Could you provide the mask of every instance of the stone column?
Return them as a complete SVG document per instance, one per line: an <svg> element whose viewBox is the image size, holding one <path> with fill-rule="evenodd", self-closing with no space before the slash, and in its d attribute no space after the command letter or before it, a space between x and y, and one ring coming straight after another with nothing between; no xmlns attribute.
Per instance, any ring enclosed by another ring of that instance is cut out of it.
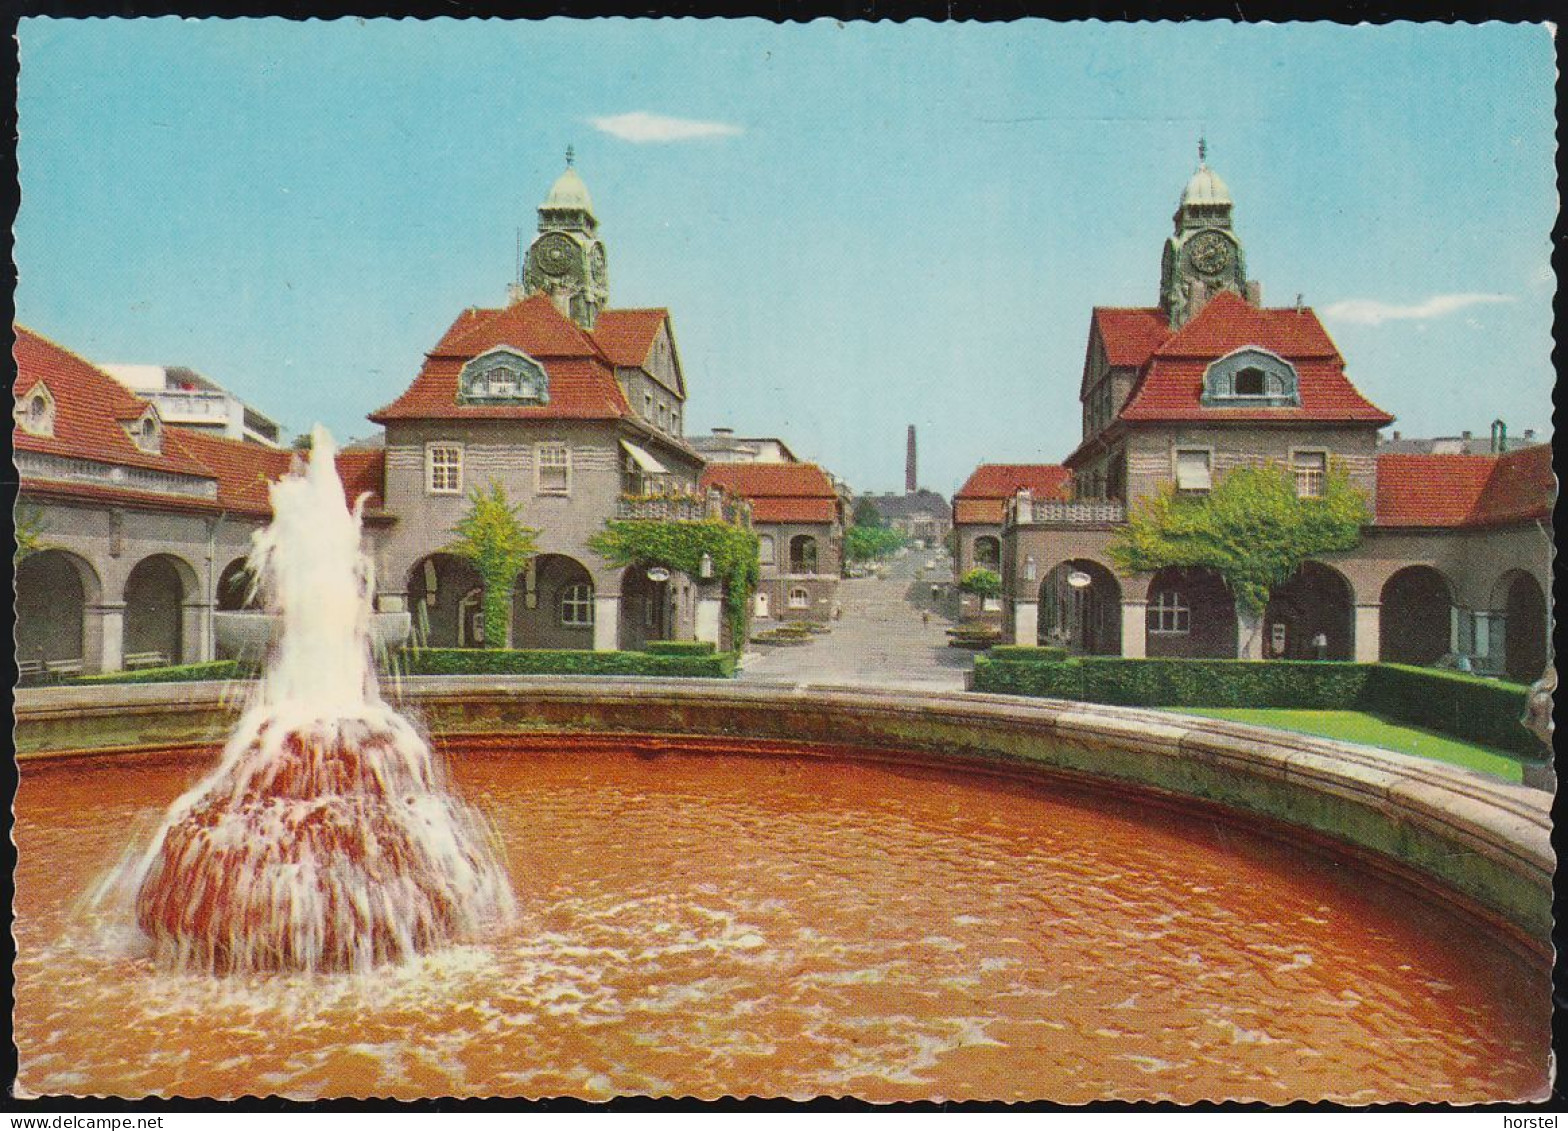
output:
<svg viewBox="0 0 1568 1131"><path fill-rule="evenodd" d="M593 634L593 647L595 651L618 651L618 637L620 602L620 594L606 595L595 592L595 616Z"/></svg>
<svg viewBox="0 0 1568 1131"><path fill-rule="evenodd" d="M1506 613L1498 610L1476 610L1475 615L1475 654L1484 661L1477 666L1487 671L1502 671L1506 655Z"/></svg>
<svg viewBox="0 0 1568 1131"><path fill-rule="evenodd" d="M1255 616L1238 606L1236 611L1237 627L1237 659L1260 660L1262 656L1262 615Z"/></svg>
<svg viewBox="0 0 1568 1131"><path fill-rule="evenodd" d="M1121 653L1124 658L1147 658L1147 602L1139 601L1123 601L1121 608L1122 625L1121 642Z"/></svg>
<svg viewBox="0 0 1568 1131"><path fill-rule="evenodd" d="M211 613L212 605L205 601L186 601L182 607L181 651L183 663L207 662L214 658L214 638Z"/></svg>
<svg viewBox="0 0 1568 1131"><path fill-rule="evenodd" d="M100 644L98 672L115 672L123 669L125 604L120 602L99 604L88 608L88 639L96 635ZM84 669L90 662L90 657L84 656Z"/></svg>
<svg viewBox="0 0 1568 1131"><path fill-rule="evenodd" d="M1380 604L1357 604L1354 609L1354 660L1359 663L1377 663L1380 657Z"/></svg>
<svg viewBox="0 0 1568 1131"><path fill-rule="evenodd" d="M723 608L722 598L718 595L699 595L696 607L694 636L697 641L705 641L713 643L717 649L721 643L721 631Z"/></svg>
<svg viewBox="0 0 1568 1131"><path fill-rule="evenodd" d="M1012 627L1014 644L1032 646L1038 643L1038 601L1018 600L1014 602Z"/></svg>

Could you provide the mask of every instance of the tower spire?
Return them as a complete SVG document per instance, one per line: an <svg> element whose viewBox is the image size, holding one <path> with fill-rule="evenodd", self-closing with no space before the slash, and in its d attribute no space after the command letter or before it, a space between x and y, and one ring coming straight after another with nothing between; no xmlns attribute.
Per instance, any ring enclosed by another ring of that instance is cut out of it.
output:
<svg viewBox="0 0 1568 1131"><path fill-rule="evenodd" d="M565 151L565 161L568 168L574 165L575 154L574 147L569 143Z"/></svg>
<svg viewBox="0 0 1568 1131"><path fill-rule="evenodd" d="M1201 132L1198 142L1198 154L1200 167L1206 165L1206 138Z"/></svg>

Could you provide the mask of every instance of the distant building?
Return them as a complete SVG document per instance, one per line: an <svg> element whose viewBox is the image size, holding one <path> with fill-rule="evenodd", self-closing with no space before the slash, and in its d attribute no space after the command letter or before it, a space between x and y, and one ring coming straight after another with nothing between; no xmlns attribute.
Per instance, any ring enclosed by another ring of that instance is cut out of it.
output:
<svg viewBox="0 0 1568 1131"><path fill-rule="evenodd" d="M1543 438L1538 438L1535 429L1509 434L1503 422L1497 421L1483 436L1464 430L1459 435L1427 438L1403 437L1399 431L1394 431L1387 437L1379 437L1377 451L1379 455L1388 454L1497 455L1548 442Z"/></svg>
<svg viewBox="0 0 1568 1131"><path fill-rule="evenodd" d="M718 488L750 503L752 525L759 538L760 578L753 614L756 619L828 621L837 609L837 590L844 563L844 536L848 514L843 496L825 471L813 464L709 463L702 476L703 487Z"/></svg>
<svg viewBox="0 0 1568 1131"><path fill-rule="evenodd" d="M272 447L280 446L281 430L277 423L210 379L189 368L176 366L106 364L98 367L137 396L156 404L163 422L231 440L246 440Z"/></svg>
<svg viewBox="0 0 1568 1131"><path fill-rule="evenodd" d="M952 528L952 512L948 503L941 495L924 488L909 493L901 494L864 495L860 498L869 499L887 524L911 540L926 548L940 546Z"/></svg>
<svg viewBox="0 0 1568 1131"><path fill-rule="evenodd" d="M981 567L1001 574L1001 535L1006 504L1022 492L1043 500L1071 498L1071 477L1066 468L1059 465L981 464L954 496L952 507L953 549L953 574L955 583L971 570ZM960 611L965 618L1001 620L1002 604L1000 598L982 600L969 594L960 594Z"/></svg>
<svg viewBox="0 0 1568 1131"><path fill-rule="evenodd" d="M775 437L738 437L730 427L714 427L710 435L692 437L690 441L692 447L709 461L724 463L799 463L798 459L783 440Z"/></svg>

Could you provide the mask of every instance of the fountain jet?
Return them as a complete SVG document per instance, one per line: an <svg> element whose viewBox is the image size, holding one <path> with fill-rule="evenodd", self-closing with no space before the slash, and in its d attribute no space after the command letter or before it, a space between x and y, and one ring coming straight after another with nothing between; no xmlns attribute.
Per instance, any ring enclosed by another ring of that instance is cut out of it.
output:
<svg viewBox="0 0 1568 1131"><path fill-rule="evenodd" d="M310 459L271 486L273 522L257 535L248 561L269 609L283 624L254 700L238 722L216 769L173 804L140 867L135 914L161 960L185 969L225 973L276 971L356 971L407 959L462 939L512 916L516 905L493 839L476 815L446 789L440 767L414 727L381 699L369 640L374 574L360 541L362 499L349 509L335 467L333 441L323 428L315 428Z"/></svg>

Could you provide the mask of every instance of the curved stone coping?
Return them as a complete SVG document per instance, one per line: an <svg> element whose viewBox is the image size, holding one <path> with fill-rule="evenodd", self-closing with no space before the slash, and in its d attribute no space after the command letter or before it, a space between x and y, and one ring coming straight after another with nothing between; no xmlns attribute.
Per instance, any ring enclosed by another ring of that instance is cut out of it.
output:
<svg viewBox="0 0 1568 1131"><path fill-rule="evenodd" d="M919 752L952 762L1035 769L1079 780L1098 780L1236 809L1370 855L1503 917L1537 950L1548 945L1553 870L1549 795L1458 767L1383 750L1240 723L1158 711L989 694L899 691L811 684L779 685L713 680L547 676L410 677L387 689L389 698L422 719L433 734L455 737L516 732L611 731L745 737ZM113 686L48 688L21 690L16 696L17 748L22 759L218 742L247 693L245 685L187 683Z"/></svg>

